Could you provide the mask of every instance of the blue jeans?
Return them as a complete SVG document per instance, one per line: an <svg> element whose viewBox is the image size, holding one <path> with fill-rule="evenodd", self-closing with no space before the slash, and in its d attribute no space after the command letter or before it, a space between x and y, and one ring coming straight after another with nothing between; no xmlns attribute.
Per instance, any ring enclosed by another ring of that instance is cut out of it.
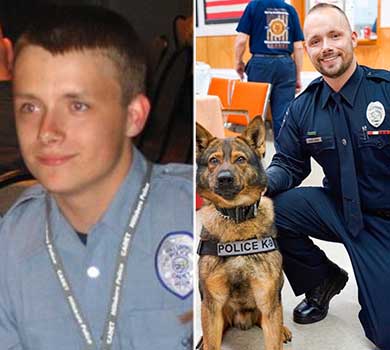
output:
<svg viewBox="0 0 390 350"><path fill-rule="evenodd" d="M274 135L275 141L277 137L287 108L290 102L294 99L296 83L296 67L294 62L290 56L278 57L266 57L252 56L247 65L246 69L246 73L248 76L248 81L259 82L264 82L271 83L272 87L270 99Z"/></svg>

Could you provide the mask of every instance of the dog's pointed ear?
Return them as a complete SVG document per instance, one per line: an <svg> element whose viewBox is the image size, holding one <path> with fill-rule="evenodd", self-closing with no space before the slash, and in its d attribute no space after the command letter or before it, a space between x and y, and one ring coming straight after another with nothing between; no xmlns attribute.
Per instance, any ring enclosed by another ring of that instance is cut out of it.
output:
<svg viewBox="0 0 390 350"><path fill-rule="evenodd" d="M265 139L266 135L265 126L262 116L258 115L252 119L247 127L243 132L241 136L243 137L261 158L263 158L265 154L265 146L266 148Z"/></svg>
<svg viewBox="0 0 390 350"><path fill-rule="evenodd" d="M202 126L198 123L196 123L196 158L198 159L200 155L207 147L210 142L210 141L215 138Z"/></svg>

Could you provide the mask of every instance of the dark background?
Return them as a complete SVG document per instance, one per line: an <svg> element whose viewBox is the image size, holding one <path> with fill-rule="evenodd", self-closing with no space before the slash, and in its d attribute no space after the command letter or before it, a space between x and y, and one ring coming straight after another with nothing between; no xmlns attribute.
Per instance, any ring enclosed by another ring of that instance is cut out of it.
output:
<svg viewBox="0 0 390 350"><path fill-rule="evenodd" d="M75 4L79 5L84 4L101 5L118 12L126 17L132 24L139 34L142 39L147 43L159 35L165 35L171 39L172 37L172 22L176 15L181 15L188 16L192 14L192 0L91 0L0 0L0 23L3 25L5 34L14 41L23 29L29 18L34 15L34 11L39 10L39 6L46 3L53 4Z"/></svg>

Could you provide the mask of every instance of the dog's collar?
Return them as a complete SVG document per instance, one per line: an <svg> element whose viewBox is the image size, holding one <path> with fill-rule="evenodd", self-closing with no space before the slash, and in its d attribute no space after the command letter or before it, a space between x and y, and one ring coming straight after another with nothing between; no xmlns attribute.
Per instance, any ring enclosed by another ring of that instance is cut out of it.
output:
<svg viewBox="0 0 390 350"><path fill-rule="evenodd" d="M220 215L227 219L235 220L233 221L236 223L240 223L242 222L253 218L256 217L260 201L260 198L259 200L254 203L254 204L247 206L238 207L230 208L224 208L216 207L217 210Z"/></svg>
<svg viewBox="0 0 390 350"><path fill-rule="evenodd" d="M223 243L213 240L200 240L197 251L198 255L209 255L221 257L239 256L256 254L270 252L278 249L277 243L274 237L264 237L261 239L253 238L253 239Z"/></svg>

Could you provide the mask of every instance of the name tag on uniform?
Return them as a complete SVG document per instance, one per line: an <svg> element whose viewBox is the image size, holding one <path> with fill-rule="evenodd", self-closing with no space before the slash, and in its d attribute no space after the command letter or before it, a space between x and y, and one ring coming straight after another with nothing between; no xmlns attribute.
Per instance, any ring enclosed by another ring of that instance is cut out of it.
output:
<svg viewBox="0 0 390 350"><path fill-rule="evenodd" d="M237 241L226 243L217 243L217 252L218 256L225 256L246 255L266 252L276 250L277 248L275 242L272 237L268 237L263 239L254 239L242 241Z"/></svg>
<svg viewBox="0 0 390 350"><path fill-rule="evenodd" d="M312 138L306 138L306 142L307 144L320 143L322 142L322 137L314 137Z"/></svg>

